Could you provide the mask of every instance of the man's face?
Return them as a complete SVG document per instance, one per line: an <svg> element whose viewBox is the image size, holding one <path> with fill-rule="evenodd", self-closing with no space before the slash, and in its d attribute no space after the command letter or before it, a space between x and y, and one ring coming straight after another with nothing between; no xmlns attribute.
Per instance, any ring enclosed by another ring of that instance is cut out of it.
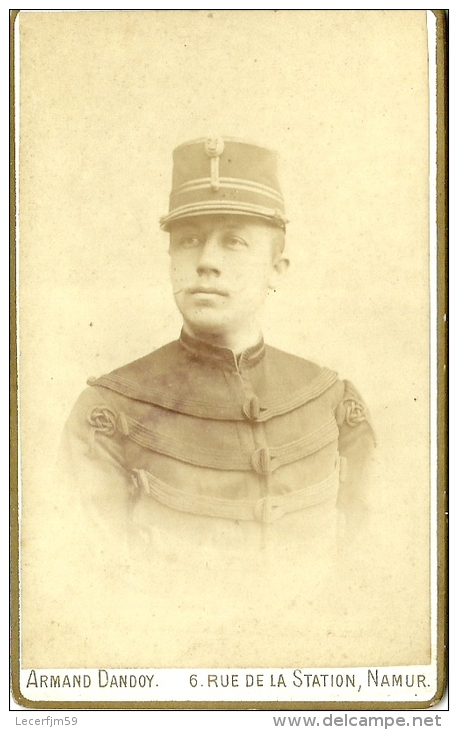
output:
<svg viewBox="0 0 458 730"><path fill-rule="evenodd" d="M230 215L226 216L204 216L193 218L174 224L170 232L171 278L175 300L185 322L194 334L214 337L224 342L225 337L229 339L252 324L265 299L268 289L274 287L285 263L281 255L273 253L273 239L276 231L267 224L252 218Z"/></svg>

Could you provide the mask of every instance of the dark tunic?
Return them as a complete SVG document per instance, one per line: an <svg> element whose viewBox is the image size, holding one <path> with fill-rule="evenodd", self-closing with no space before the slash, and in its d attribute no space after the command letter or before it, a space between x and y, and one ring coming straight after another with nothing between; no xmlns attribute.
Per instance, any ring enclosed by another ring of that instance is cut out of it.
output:
<svg viewBox="0 0 458 730"><path fill-rule="evenodd" d="M170 553L212 548L230 553L265 547L288 551L290 545L304 544L304 549L329 544L336 531L336 517L340 511L352 519L366 509L367 469L375 440L365 404L354 387L331 370L265 345L262 340L237 358L231 349L211 346L182 332L180 339L102 377L88 380L90 386L79 398L66 426L63 444L63 462L97 527L141 538L142 544Z"/></svg>

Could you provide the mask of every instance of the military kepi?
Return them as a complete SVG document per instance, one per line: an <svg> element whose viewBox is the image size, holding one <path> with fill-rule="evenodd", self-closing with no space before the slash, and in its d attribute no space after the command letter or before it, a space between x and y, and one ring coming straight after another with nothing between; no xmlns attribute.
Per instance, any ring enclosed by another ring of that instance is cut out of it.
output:
<svg viewBox="0 0 458 730"><path fill-rule="evenodd" d="M252 216L266 220L284 230L286 222L283 196L280 189L277 173L277 156L276 152L253 143L231 138L207 138L190 141L179 146L173 151L173 175L168 214L161 218L161 227L167 231L175 221L203 215L221 215L226 214Z"/></svg>

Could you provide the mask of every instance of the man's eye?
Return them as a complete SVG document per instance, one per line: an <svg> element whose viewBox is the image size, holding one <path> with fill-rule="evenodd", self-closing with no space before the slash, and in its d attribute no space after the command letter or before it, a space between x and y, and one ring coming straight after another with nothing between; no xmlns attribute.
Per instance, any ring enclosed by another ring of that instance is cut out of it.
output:
<svg viewBox="0 0 458 730"><path fill-rule="evenodd" d="M186 248L192 248L200 245L200 240L198 236L192 235L186 235L186 236L181 237L179 242L181 247Z"/></svg>
<svg viewBox="0 0 458 730"><path fill-rule="evenodd" d="M226 246L237 249L246 247L247 245L246 241L236 236L230 236L226 237L225 242Z"/></svg>

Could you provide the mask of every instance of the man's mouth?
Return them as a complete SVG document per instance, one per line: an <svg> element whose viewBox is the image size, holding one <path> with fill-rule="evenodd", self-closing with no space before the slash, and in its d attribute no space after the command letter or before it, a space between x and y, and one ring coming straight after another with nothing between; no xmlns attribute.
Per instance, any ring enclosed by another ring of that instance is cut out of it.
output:
<svg viewBox="0 0 458 730"><path fill-rule="evenodd" d="M199 286L191 287L186 290L190 294L210 295L229 296L229 292L227 290L214 287L206 287L201 285Z"/></svg>

